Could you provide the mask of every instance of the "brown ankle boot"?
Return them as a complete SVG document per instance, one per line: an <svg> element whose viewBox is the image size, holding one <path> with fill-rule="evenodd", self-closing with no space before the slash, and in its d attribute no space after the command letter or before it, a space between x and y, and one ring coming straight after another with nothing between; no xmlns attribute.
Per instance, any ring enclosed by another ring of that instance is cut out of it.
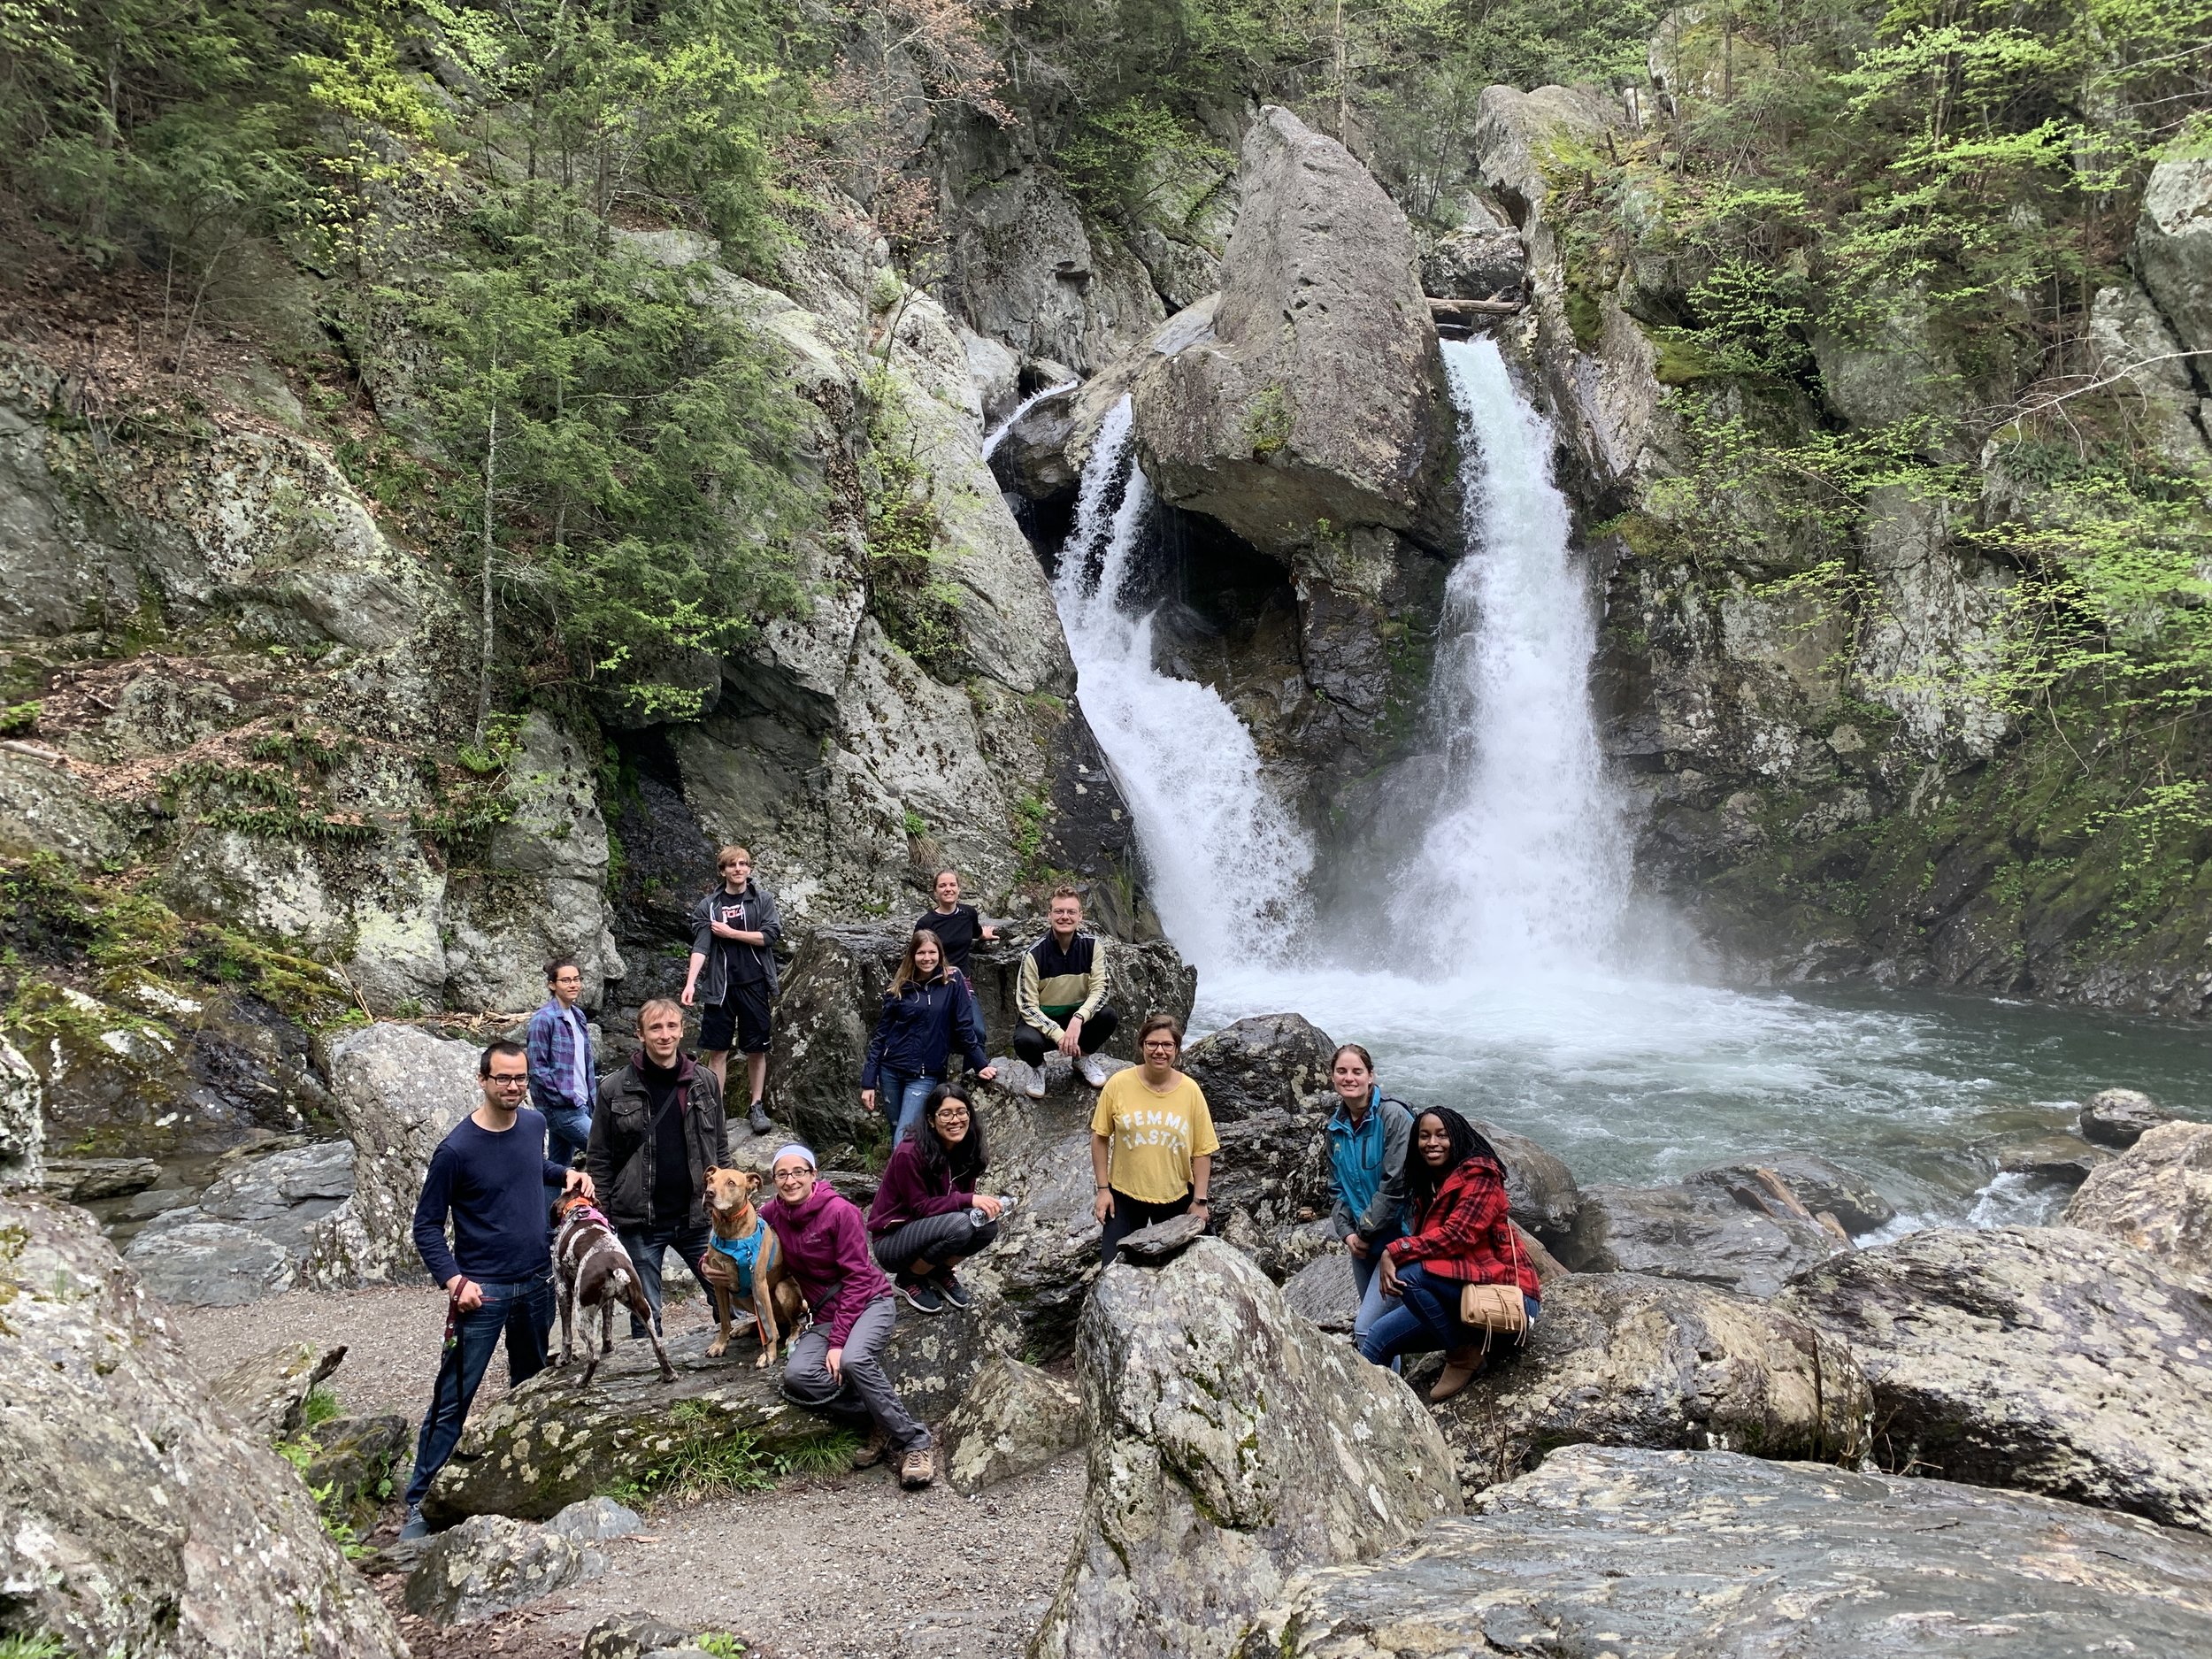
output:
<svg viewBox="0 0 2212 1659"><path fill-rule="evenodd" d="M1482 1369L1486 1356L1484 1348L1472 1346L1448 1353L1446 1357L1446 1365L1427 1396L1431 1402L1440 1403L1460 1393Z"/></svg>

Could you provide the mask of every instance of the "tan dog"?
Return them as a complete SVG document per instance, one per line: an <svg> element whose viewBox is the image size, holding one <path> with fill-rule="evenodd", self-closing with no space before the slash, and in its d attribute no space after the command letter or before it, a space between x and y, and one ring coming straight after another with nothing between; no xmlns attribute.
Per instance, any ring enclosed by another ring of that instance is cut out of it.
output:
<svg viewBox="0 0 2212 1659"><path fill-rule="evenodd" d="M709 1358L723 1356L732 1338L732 1307L741 1303L753 1317L763 1347L756 1366L765 1368L776 1358L782 1340L794 1335L806 1310L802 1294L785 1266L780 1241L756 1206L762 1179L757 1173L713 1167L705 1174L704 1203L714 1237L703 1262L704 1275L713 1289L718 1323L718 1333L705 1351Z"/></svg>

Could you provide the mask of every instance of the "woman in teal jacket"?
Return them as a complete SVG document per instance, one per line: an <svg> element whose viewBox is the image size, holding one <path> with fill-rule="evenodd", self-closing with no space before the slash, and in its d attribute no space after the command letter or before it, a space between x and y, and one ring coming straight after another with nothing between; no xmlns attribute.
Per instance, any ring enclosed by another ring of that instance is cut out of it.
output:
<svg viewBox="0 0 2212 1659"><path fill-rule="evenodd" d="M1354 1328L1356 1339L1363 1337L1382 1310L1383 1300L1376 1273L1382 1248L1404 1233L1402 1213L1413 1115L1404 1102L1380 1094L1369 1051L1357 1044L1339 1046L1332 1061L1332 1083L1340 1098L1325 1127L1336 1201L1331 1217L1333 1228L1346 1248L1361 1298Z"/></svg>

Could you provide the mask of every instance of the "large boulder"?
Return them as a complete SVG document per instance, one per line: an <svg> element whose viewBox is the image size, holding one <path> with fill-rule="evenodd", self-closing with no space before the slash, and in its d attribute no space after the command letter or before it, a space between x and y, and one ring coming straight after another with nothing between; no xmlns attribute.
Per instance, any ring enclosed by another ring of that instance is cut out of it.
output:
<svg viewBox="0 0 2212 1659"><path fill-rule="evenodd" d="M539 1526L503 1516L478 1515L438 1535L431 1542L406 1582L403 1600L410 1612L442 1626L479 1622L603 1573L609 1565L605 1554L551 1525Z"/></svg>
<svg viewBox="0 0 2212 1659"><path fill-rule="evenodd" d="M195 1204L167 1210L148 1220L124 1252L151 1293L176 1305L235 1305L291 1287L326 1222L353 1193L357 1148L352 1141L336 1140L311 1143L241 1163L219 1177Z"/></svg>
<svg viewBox="0 0 2212 1659"><path fill-rule="evenodd" d="M1421 254L1419 271L1425 294L1440 298L1467 300L1515 299L1527 279L1527 255L1521 234L1510 226L1479 221L1440 236Z"/></svg>
<svg viewBox="0 0 2212 1659"><path fill-rule="evenodd" d="M1486 1120L1474 1120L1474 1126L1490 1143L1506 1167L1509 1201L1514 1218L1529 1232L1548 1242L1563 1239L1571 1231L1581 1210L1582 1192L1565 1162L1532 1140Z"/></svg>
<svg viewBox="0 0 2212 1659"><path fill-rule="evenodd" d="M1082 1442L1081 1402L1073 1389L1053 1375L1004 1354L987 1361L944 1424L942 1468L954 1491L968 1496L1046 1463L1061 1452Z"/></svg>
<svg viewBox="0 0 2212 1659"><path fill-rule="evenodd" d="M551 1368L472 1416L452 1461L441 1472L425 1502L426 1513L439 1525L480 1513L541 1519L614 1486L647 1483L649 1471L681 1463L693 1448L710 1448L744 1434L769 1458L829 1440L840 1425L794 1403L780 1392L780 1366L757 1367L758 1347L742 1332L721 1359L705 1357L711 1330L672 1337L666 1345L678 1377L663 1384L649 1342L619 1340L587 1387L580 1383L581 1364ZM979 1294L973 1310L930 1318L902 1317L889 1344L887 1365L906 1406L919 1419L939 1420L962 1399L980 1365L1011 1344L1012 1328L990 1299Z"/></svg>
<svg viewBox="0 0 2212 1659"><path fill-rule="evenodd" d="M2212 1275L2212 1125L2176 1122L2158 1126L2141 1136L2125 1154L2092 1171L2065 1211L2066 1225L2116 1238L2151 1255L2171 1276Z"/></svg>
<svg viewBox="0 0 2212 1659"><path fill-rule="evenodd" d="M1037 1659L1110 1659L1141 1651L1203 1659L1229 1653L1243 1624L1278 1598L1298 1567L1367 1558L1409 1540L1431 1520L1459 1509L1458 1486L1448 1448L1425 1410L1400 1380L1292 1315L1279 1292L1247 1258L1218 1240L1202 1240L1157 1271L1119 1263L1105 1271L1085 1309L1080 1330L1090 1479L1069 1570L1031 1651Z"/></svg>
<svg viewBox="0 0 2212 1659"><path fill-rule="evenodd" d="M1137 380L1134 413L1145 472L1165 500L1215 518L1259 549L1286 559L1365 528L1412 529L1451 461L1455 430L1433 325L1416 273L1414 240L1403 213L1337 141L1312 131L1286 110L1269 105L1246 133L1238 183L1242 205L1222 263L1222 293L1187 310L1156 338Z"/></svg>
<svg viewBox="0 0 2212 1659"><path fill-rule="evenodd" d="M1775 1295L1793 1275L1847 1248L1816 1223L1748 1208L1728 1192L1706 1186L1640 1187L1604 1185L1583 1188L1581 1208L1570 1234L1555 1248L1564 1264L1576 1272L1631 1272L1708 1284L1761 1297Z"/></svg>
<svg viewBox="0 0 2212 1659"><path fill-rule="evenodd" d="M860 1075L885 991L911 935L907 920L825 922L803 936L779 987L770 1068L772 1111L824 1148L866 1144L884 1134L880 1118L872 1120L859 1101ZM1144 1013L1156 1008L1187 1019L1195 995L1195 976L1170 943L1159 939L1141 944L1104 937L1110 1002L1122 1016L1119 1028L1105 1051L1118 1058L1135 1058L1135 1028ZM1008 926L999 941L978 941L969 968L983 1013L987 1052L995 1056L1008 1054L1017 1021L1014 998L1021 956L1039 936L1037 929Z"/></svg>
<svg viewBox="0 0 2212 1659"><path fill-rule="evenodd" d="M1020 1201L1001 1228L998 1240L962 1272L991 1287L1023 1327L1022 1351L1038 1359L1056 1359L1072 1348L1082 1300L1097 1274L1101 1228L1094 1215L1094 1193L1087 1118L1063 1109L1050 1114L1055 1126L1039 1141L1001 1160L996 1140L992 1141L994 1166L986 1184L1013 1193Z"/></svg>
<svg viewBox="0 0 2212 1659"><path fill-rule="evenodd" d="M2212 352L2212 155L2168 157L2154 165L2146 184L2133 255L2140 279L2185 349ZM2200 385L2207 377L2200 363L2197 373Z"/></svg>
<svg viewBox="0 0 2212 1659"><path fill-rule="evenodd" d="M0 1189L39 1186L42 1179L43 1121L39 1074L4 1036L0 1034Z"/></svg>
<svg viewBox="0 0 2212 1659"><path fill-rule="evenodd" d="M2131 1147L2150 1129L2175 1120L2177 1114L2158 1106L2146 1093L2128 1088L2114 1087L2100 1091L2083 1104L2079 1118L2079 1130L2085 1138L2099 1144L2121 1148Z"/></svg>
<svg viewBox="0 0 2212 1659"><path fill-rule="evenodd" d="M1238 1121L1270 1111L1304 1111L1321 1099L1333 1107L1334 1097L1329 1087L1333 1044L1327 1035L1295 1012L1242 1018L1187 1046L1180 1067L1201 1086L1216 1124Z"/></svg>
<svg viewBox="0 0 2212 1659"><path fill-rule="evenodd" d="M1437 1523L1410 1548L1373 1562L1310 1573L1249 1632L1239 1659L1452 1659L1484 1654L1710 1659L2051 1659L2106 1650L2116 1637L2136 1653L2181 1655L2212 1646L2212 1548L2196 1536L2073 1505L1932 1479L1901 1479L1714 1452L1657 1452L1586 1447L1559 1452L1532 1474L1485 1494L1469 1517Z"/></svg>
<svg viewBox="0 0 2212 1659"><path fill-rule="evenodd" d="M283 1342L242 1361L213 1383L209 1392L252 1432L272 1440L288 1438L302 1428L308 1396L337 1369L348 1351L345 1344L306 1341Z"/></svg>
<svg viewBox="0 0 2212 1659"><path fill-rule="evenodd" d="M1874 1389L1874 1458L1886 1468L1928 1471L1975 1484L2014 1487L2143 1515L2162 1524L2212 1531L2212 1422L2202 1404L2212 1386L2212 1285L2168 1279L2141 1251L2074 1228L2008 1227L1987 1230L1931 1230L1824 1263L1795 1282L1779 1305L1847 1340Z"/></svg>
<svg viewBox="0 0 2212 1659"><path fill-rule="evenodd" d="M1895 1209L1870 1182L1825 1158L1805 1153L1773 1152L1709 1166L1684 1179L1685 1186L1704 1186L1729 1193L1739 1203L1774 1211L1771 1191L1762 1177L1774 1175L1814 1214L1830 1213L1848 1233L1860 1235L1875 1232L1895 1219Z"/></svg>
<svg viewBox="0 0 2212 1659"><path fill-rule="evenodd" d="M1277 1247L1309 1212L1325 1212L1331 1202L1330 1172L1324 1126L1336 1098L1327 1087L1332 1045L1326 1034L1294 1013L1247 1018L1210 1034L1186 1049L1180 1066L1204 1091L1221 1144L1210 1191L1216 1215L1227 1230L1240 1211L1248 1217L1265 1266L1278 1278L1294 1264L1276 1259Z"/></svg>
<svg viewBox="0 0 2212 1659"><path fill-rule="evenodd" d="M0 1197L0 1597L11 1633L50 1632L72 1653L144 1659L234 1659L241 1654L303 1655L303 1659L404 1659L408 1650L389 1615L324 1531L314 1502L293 1471L259 1438L208 1404L206 1387L88 1214L35 1197Z"/></svg>
<svg viewBox="0 0 2212 1659"><path fill-rule="evenodd" d="M1847 1343L1764 1303L1706 1286L1624 1274L1571 1276L1547 1286L1540 1317L1524 1349L1500 1356L1463 1392L1440 1409L1440 1418L1470 1491L1516 1478L1560 1446L1587 1443L1669 1449L1734 1449L1763 1456L1853 1463L1863 1454L1870 1391Z"/></svg>
<svg viewBox="0 0 2212 1659"><path fill-rule="evenodd" d="M433 1153L452 1127L480 1104L477 1048L468 1043L440 1039L410 1025L380 1023L344 1033L328 1043L326 1060L334 1116L354 1147L353 1193L319 1222L300 1276L317 1286L408 1279L419 1266L411 1239L412 1215Z"/></svg>

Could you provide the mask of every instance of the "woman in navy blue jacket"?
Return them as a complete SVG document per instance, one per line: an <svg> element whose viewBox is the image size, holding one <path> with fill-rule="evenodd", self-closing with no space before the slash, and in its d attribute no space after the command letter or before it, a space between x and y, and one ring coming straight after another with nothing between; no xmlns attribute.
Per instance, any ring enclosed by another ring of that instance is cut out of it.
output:
<svg viewBox="0 0 2212 1659"><path fill-rule="evenodd" d="M863 1103L872 1111L879 1104L895 1125L894 1147L911 1131L932 1089L942 1079L948 1056L956 1041L975 1075L987 1081L997 1074L987 1061L977 1004L964 976L948 964L939 938L926 928L915 931L885 996L862 1074Z"/></svg>

